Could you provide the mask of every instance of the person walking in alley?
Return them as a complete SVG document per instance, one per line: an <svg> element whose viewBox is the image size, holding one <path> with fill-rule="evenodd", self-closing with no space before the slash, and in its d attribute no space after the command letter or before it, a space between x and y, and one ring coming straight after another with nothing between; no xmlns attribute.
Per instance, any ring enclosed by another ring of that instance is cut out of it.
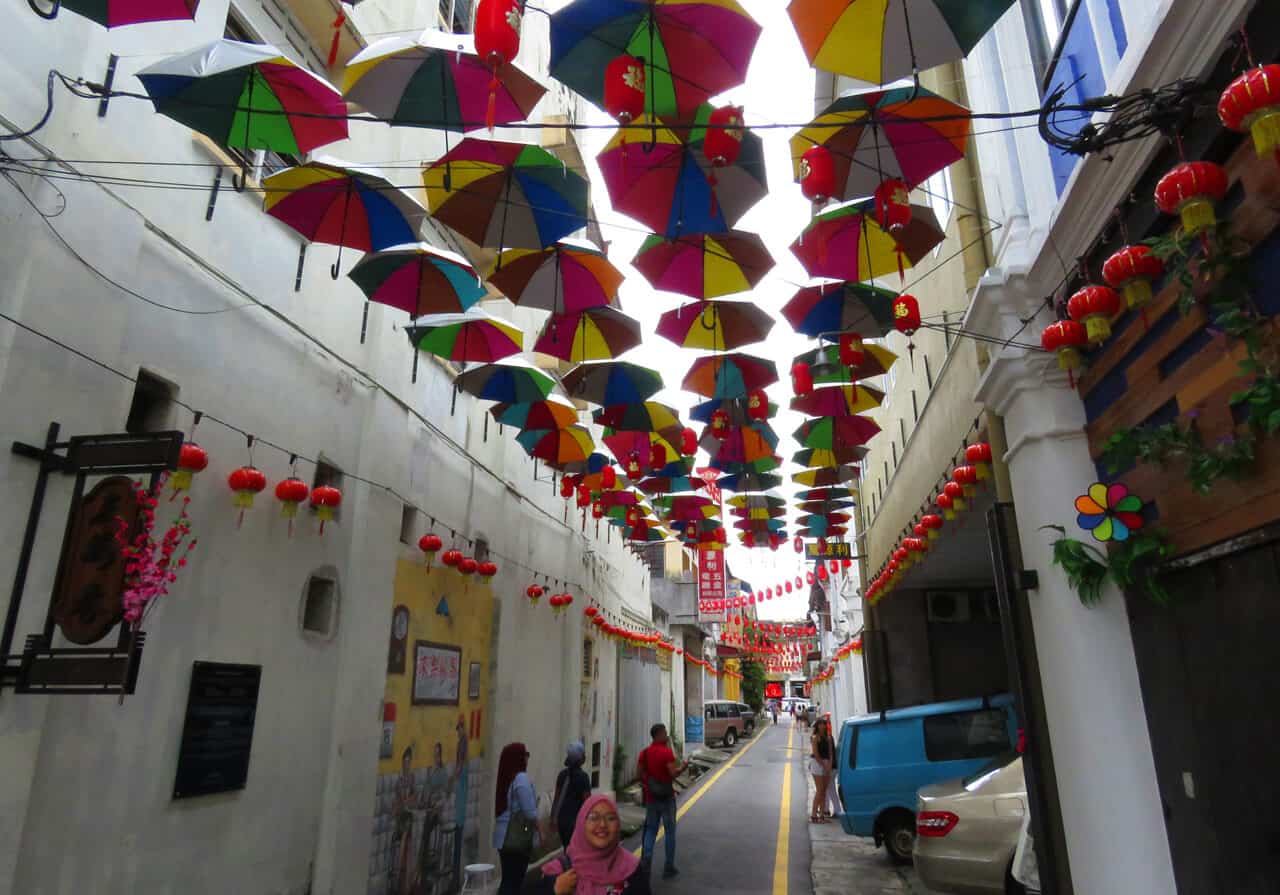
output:
<svg viewBox="0 0 1280 895"><path fill-rule="evenodd" d="M513 742L504 747L499 758L495 796L495 822L492 841L500 856L501 880L499 895L520 895L533 851L538 845L536 792L527 772L529 753L523 743Z"/></svg>
<svg viewBox="0 0 1280 895"><path fill-rule="evenodd" d="M814 823L825 823L831 815L826 811L828 790L831 780L835 745L831 737L828 723L822 719L814 723L814 729L811 739L811 752L809 760L809 770L815 781L815 793L812 805L810 821Z"/></svg>
<svg viewBox="0 0 1280 895"><path fill-rule="evenodd" d="M598 794L586 799L576 817L573 832L565 848L564 856L545 865L542 870L543 875L534 891L538 895L651 895L648 870L633 854L621 847L621 821L616 804L606 796Z"/></svg>
<svg viewBox="0 0 1280 895"><path fill-rule="evenodd" d="M689 761L679 763L668 743L668 733L664 724L658 723L651 727L651 743L638 756L638 775L640 779L646 807L646 815L643 833L641 863L647 875L652 865L652 859L660 822L665 832L665 862L662 878L669 879L679 874L674 862L676 844L676 800L673 780L688 767Z"/></svg>
<svg viewBox="0 0 1280 895"><path fill-rule="evenodd" d="M572 839L579 811L591 792L591 781L589 776L582 768L585 761L585 745L581 742L573 742L567 747L565 768L558 774L551 815L551 819L556 823L561 843L567 846Z"/></svg>

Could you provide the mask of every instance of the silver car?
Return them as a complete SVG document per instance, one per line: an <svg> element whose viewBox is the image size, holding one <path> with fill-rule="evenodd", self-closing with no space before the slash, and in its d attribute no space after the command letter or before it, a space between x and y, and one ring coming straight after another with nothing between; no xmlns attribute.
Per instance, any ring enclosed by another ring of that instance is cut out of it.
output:
<svg viewBox="0 0 1280 895"><path fill-rule="evenodd" d="M996 758L971 776L921 788L917 800L917 834L914 850L914 862L921 881L935 891L951 893L1020 893L1025 890L1012 878L1010 870L1027 807L1026 788L1020 756L1011 753Z"/></svg>

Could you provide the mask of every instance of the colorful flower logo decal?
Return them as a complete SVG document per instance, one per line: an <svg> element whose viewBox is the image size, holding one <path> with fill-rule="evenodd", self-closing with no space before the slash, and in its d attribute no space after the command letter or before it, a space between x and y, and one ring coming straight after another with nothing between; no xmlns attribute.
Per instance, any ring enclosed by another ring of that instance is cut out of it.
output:
<svg viewBox="0 0 1280 895"><path fill-rule="evenodd" d="M1080 528L1092 533L1094 539L1100 542L1127 540L1132 532L1142 528L1145 522L1142 515L1143 501L1138 496L1130 494L1126 486L1118 483L1108 486L1101 483L1093 483L1086 494L1076 498L1075 507L1079 514L1076 522Z"/></svg>

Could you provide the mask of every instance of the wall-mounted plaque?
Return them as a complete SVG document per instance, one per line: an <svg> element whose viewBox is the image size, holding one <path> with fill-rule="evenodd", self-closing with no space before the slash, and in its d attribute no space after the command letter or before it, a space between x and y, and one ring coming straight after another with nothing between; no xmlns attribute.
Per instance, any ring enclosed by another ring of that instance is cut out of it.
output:
<svg viewBox="0 0 1280 895"><path fill-rule="evenodd" d="M461 647L419 640L415 642L412 700L413 705L458 705L461 685Z"/></svg>
<svg viewBox="0 0 1280 895"><path fill-rule="evenodd" d="M397 605L394 610L392 619L387 669L387 674L404 674L405 670L407 651L407 637L410 621L410 611L406 605Z"/></svg>
<svg viewBox="0 0 1280 895"><path fill-rule="evenodd" d="M243 789L246 784L256 713L262 666L201 662L194 662L173 794L175 799Z"/></svg>
<svg viewBox="0 0 1280 895"><path fill-rule="evenodd" d="M132 536L138 511L133 482L126 476L112 476L98 482L80 501L74 511L69 535L64 542L58 588L54 596L52 616L69 642L84 645L92 644L103 638L122 617L125 563L116 539L117 520L123 519Z"/></svg>

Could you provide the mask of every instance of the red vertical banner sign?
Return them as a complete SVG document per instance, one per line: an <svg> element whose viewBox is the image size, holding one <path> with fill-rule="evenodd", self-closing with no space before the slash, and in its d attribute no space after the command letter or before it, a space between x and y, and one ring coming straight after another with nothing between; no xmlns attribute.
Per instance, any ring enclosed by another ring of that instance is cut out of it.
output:
<svg viewBox="0 0 1280 895"><path fill-rule="evenodd" d="M704 621L723 621L725 615L726 587L724 556L724 551L698 548L698 590L699 620Z"/></svg>

